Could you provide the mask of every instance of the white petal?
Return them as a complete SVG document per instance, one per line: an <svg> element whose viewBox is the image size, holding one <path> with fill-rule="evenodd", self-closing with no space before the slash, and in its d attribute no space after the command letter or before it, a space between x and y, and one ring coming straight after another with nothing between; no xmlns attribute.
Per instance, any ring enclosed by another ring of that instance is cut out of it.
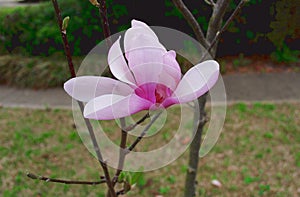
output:
<svg viewBox="0 0 300 197"><path fill-rule="evenodd" d="M69 80L64 84L64 88L67 93L75 99L83 102L87 102L96 97L106 94L114 94L126 96L132 93L134 91L131 87L124 83L110 78L105 77L91 76L82 76L74 78L73 78Z"/></svg>
<svg viewBox="0 0 300 197"><path fill-rule="evenodd" d="M146 34L151 36L157 40L158 42L158 39L156 35L153 31L146 23L136 20L132 20L131 22L132 28L139 27L145 28L144 29L144 30Z"/></svg>
<svg viewBox="0 0 300 197"><path fill-rule="evenodd" d="M215 179L211 181L211 184L214 186L219 188L223 186L222 185L220 181Z"/></svg>
<svg viewBox="0 0 300 197"><path fill-rule="evenodd" d="M179 101L181 103L188 102L196 99L207 92L216 82L218 78L219 74L219 65L216 61L212 60L209 60L198 64L192 68L184 75L182 79L179 83L176 89L173 94L173 97L176 97Z"/></svg>
<svg viewBox="0 0 300 197"><path fill-rule="evenodd" d="M166 69L165 72L166 72L170 75L171 75L178 83L181 78L181 69L176 59L176 52L172 50L171 50L164 54L163 59L163 63L166 65L168 65L173 68L171 69Z"/></svg>
<svg viewBox="0 0 300 197"><path fill-rule="evenodd" d="M86 118L100 120L108 120L122 118L138 112L144 110L149 109L149 107L153 104L148 101L134 94L129 95L125 97L126 96L112 95L104 95L96 98L87 103L84 110L84 115Z"/></svg>
<svg viewBox="0 0 300 197"><path fill-rule="evenodd" d="M134 22L133 20L133 27L127 30L125 34L124 41L124 46L126 57L128 61L129 67L132 69L134 66L147 63L156 62L160 63L164 62L162 57L166 50L163 45L160 44L158 39L154 32L145 24L140 22Z"/></svg>
<svg viewBox="0 0 300 197"><path fill-rule="evenodd" d="M131 84L135 84L135 81L133 76L126 62L121 49L120 46L120 36L118 39L111 47L108 54L108 63L111 71L114 76L120 80L127 83Z"/></svg>

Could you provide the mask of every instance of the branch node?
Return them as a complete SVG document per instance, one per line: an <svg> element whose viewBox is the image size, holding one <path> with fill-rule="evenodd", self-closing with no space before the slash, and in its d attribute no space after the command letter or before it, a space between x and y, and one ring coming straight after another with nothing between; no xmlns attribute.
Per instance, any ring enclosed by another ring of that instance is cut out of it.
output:
<svg viewBox="0 0 300 197"><path fill-rule="evenodd" d="M180 12L184 17L190 26L193 30L195 34L198 41L206 48L209 46L207 40L206 40L203 32L199 24L193 15L190 11L186 6L182 0L172 0L172 1L175 6Z"/></svg>
<svg viewBox="0 0 300 197"><path fill-rule="evenodd" d="M124 154L126 155L130 153L131 151L130 152L129 148L124 148L126 149L122 149L124 150Z"/></svg>
<svg viewBox="0 0 300 197"><path fill-rule="evenodd" d="M41 176L36 175L29 172L26 173L27 177L28 177L32 179L36 179L41 181L50 182L58 183L69 184L73 184L90 185L95 185L99 184L106 183L106 179L104 178L102 178L98 181L81 181L67 180L51 178L47 177Z"/></svg>
<svg viewBox="0 0 300 197"><path fill-rule="evenodd" d="M212 0L204 0L207 4L211 6L215 6L215 2Z"/></svg>
<svg viewBox="0 0 300 197"><path fill-rule="evenodd" d="M196 172L196 169L190 166L189 165L188 171L189 173L193 173Z"/></svg>

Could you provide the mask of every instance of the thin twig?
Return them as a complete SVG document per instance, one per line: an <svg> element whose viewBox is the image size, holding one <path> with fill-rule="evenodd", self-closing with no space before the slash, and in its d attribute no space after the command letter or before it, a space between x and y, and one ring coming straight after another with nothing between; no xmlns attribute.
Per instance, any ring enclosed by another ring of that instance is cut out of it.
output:
<svg viewBox="0 0 300 197"><path fill-rule="evenodd" d="M127 148L128 151L132 151L135 147L141 140L145 135L154 122L155 122L160 115L161 115L162 111L159 112L152 118L150 122L141 133L139 137Z"/></svg>
<svg viewBox="0 0 300 197"><path fill-rule="evenodd" d="M111 34L109 26L109 23L107 13L106 0L97 0L97 1L99 4L99 13L103 30L104 37L106 40L108 48L112 45L112 42L110 38Z"/></svg>
<svg viewBox="0 0 300 197"><path fill-rule="evenodd" d="M118 168L113 178L112 183L113 181L113 186L115 186L117 182L119 176L122 171L124 165L125 157L124 148L125 150L127 139L127 131L126 131L123 129L125 125L126 124L124 119L121 119L121 128L122 126L121 133L121 139L119 155Z"/></svg>
<svg viewBox="0 0 300 197"><path fill-rule="evenodd" d="M182 14L190 26L193 30L195 34L198 41L206 48L208 47L208 44L206 40L202 30L199 24L193 15L183 2L182 0L172 0L173 2L173 3Z"/></svg>
<svg viewBox="0 0 300 197"><path fill-rule="evenodd" d="M117 196L122 195L126 194L125 193L125 191L126 190L122 189L121 190L116 192L116 194Z"/></svg>
<svg viewBox="0 0 300 197"><path fill-rule="evenodd" d="M208 5L215 6L215 2L212 0L204 0Z"/></svg>
<svg viewBox="0 0 300 197"><path fill-rule="evenodd" d="M143 122L148 118L150 117L149 113L147 113L139 120L137 122L126 127L124 126L125 124L124 120L122 121L121 119L121 127L123 128L121 131L121 137L120 150L119 157L118 168L113 178L113 185L115 186L118 180L118 178L120 174L121 173L123 168L126 155L126 150L127 133L128 132L132 130L137 126Z"/></svg>
<svg viewBox="0 0 300 197"><path fill-rule="evenodd" d="M113 179L113 185L115 186L118 180L118 178L123 169L123 167L126 155L135 148L135 147L141 140L145 135L154 122L155 122L160 115L161 115L162 111L160 111L154 116L145 128L137 139L127 148L126 147L127 131L123 130L122 131L121 143L120 148L120 154L119 158L118 169ZM138 125L148 118L150 116L148 112L147 114L134 124L134 125ZM117 196L124 193L124 191L125 190L119 190L121 191L117 192ZM122 191L123 193L121 193Z"/></svg>
<svg viewBox="0 0 300 197"><path fill-rule="evenodd" d="M220 32L219 30L211 43L207 49L205 54L202 57L200 61L201 62L205 59L208 54L210 54L211 49L212 49L217 42L221 37L222 34L226 31L229 26L229 25L234 19L244 5L247 1L248 0L241 0L237 7L236 8L227 20L224 25L221 29Z"/></svg>
<svg viewBox="0 0 300 197"><path fill-rule="evenodd" d="M111 196L114 197L116 196L109 174L106 162L104 162L101 153L100 149L98 144L91 124L89 120L89 119L84 118L86 126L87 126L97 157L98 160L104 172L106 180L107 185L109 189ZM57 19L61 33L62 38L66 56L68 61L69 69L72 77L76 77L75 71L70 50L66 33L66 30L63 30L62 26L63 22L61 14L57 0L52 0L52 1L55 11ZM82 113L83 115L84 106L82 102L78 101L79 106Z"/></svg>
<svg viewBox="0 0 300 197"><path fill-rule="evenodd" d="M88 129L91 140L93 144L93 146L97 156L97 158L104 172L105 177L107 181L106 182L110 192L112 196L115 196L115 193L110 176L106 162L103 159L100 148L96 139L96 137L91 124L89 120L90 119L84 118L86 125ZM83 103L78 101L79 106L82 112L83 112L84 108Z"/></svg>
<svg viewBox="0 0 300 197"><path fill-rule="evenodd" d="M135 123L127 126L127 127L124 128L124 131L128 132L133 130L134 128L142 123L148 118L150 117L149 113L146 114L139 120Z"/></svg>
<svg viewBox="0 0 300 197"><path fill-rule="evenodd" d="M69 45L66 33L66 30L63 30L63 22L61 14L61 12L58 5L57 0L52 0L53 6L54 7L57 19L63 42L64 49L65 53L68 63L70 73L72 78L76 76L74 67L71 54Z"/></svg>
<svg viewBox="0 0 300 197"><path fill-rule="evenodd" d="M56 179L43 176L39 176L32 173L27 172L29 173L26 174L28 178L40 180L47 182L52 182L66 184L73 184L90 185L96 185L101 184L106 182L106 180L107 179L103 178L99 181L76 181L72 180Z"/></svg>

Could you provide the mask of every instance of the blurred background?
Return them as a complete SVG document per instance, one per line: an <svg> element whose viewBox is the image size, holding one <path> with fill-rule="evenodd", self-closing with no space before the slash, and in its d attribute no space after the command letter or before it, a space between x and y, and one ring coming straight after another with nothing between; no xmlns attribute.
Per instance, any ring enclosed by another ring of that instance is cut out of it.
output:
<svg viewBox="0 0 300 197"><path fill-rule="evenodd" d="M53 87L61 84L67 77L62 45L51 1L24 0L26 1L0 0L0 83L5 84L11 84L19 86L26 86L38 88ZM228 30L223 35L218 48L217 58L221 63L223 73L246 72L263 72L299 70L300 18L300 2L296 0L251 0L242 10L241 14L232 22ZM170 0L143 1L135 0L128 1L114 0L107 0L111 31L114 33L129 28L131 19L138 19L144 21L149 25L170 27L194 36L191 29L180 13L176 9ZM71 18L68 29L68 35L73 55L77 57L75 61L77 66L82 58L98 43L103 39L101 26L98 11L89 1L81 1L65 0L59 2L62 11L63 17L67 16ZM206 31L211 10L210 6L202 1L185 1L186 4L202 27ZM42 83L34 83L33 78L24 76L34 76L42 79L46 76L52 76ZM236 6L239 1L231 1L226 18Z"/></svg>
<svg viewBox="0 0 300 197"><path fill-rule="evenodd" d="M269 196L273 197L300 196L300 90L300 0L250 0L222 37L217 52L217 59L220 64L226 89L228 105L225 123L219 141L210 153L199 161L197 196ZM105 185L97 186L55 184L28 179L26 171L55 178L78 180L98 180L101 173L97 162L85 148L76 130L71 109L71 99L62 89L63 84L70 76L59 30L51 1L22 0L0 0L0 196L8 197L23 196L47 196L88 197L105 196ZM144 20L148 25L169 27L186 33L194 37L192 30L182 16L175 8L170 0L132 0L128 1L116 0L107 0L110 25L113 34L130 27L131 19ZM78 68L82 60L89 51L104 38L98 11L88 0L58 0L63 17L70 16L67 33L74 59L74 64ZM164 168L142 175L128 196L148 197L183 196L185 175L189 169L187 165L188 151L178 159ZM185 2L205 32L212 8L203 1L187 0ZM158 147L168 143L173 138L176 125L172 122L163 132L155 136L155 143L149 144ZM103 121L105 131L109 137L119 144L120 132L114 121ZM227 18L239 2L235 0L231 2L225 18ZM175 122L180 122L179 115L173 112ZM215 186L212 181L219 181L221 185ZM137 149L147 148L147 143ZM182 64L182 70L188 70Z"/></svg>

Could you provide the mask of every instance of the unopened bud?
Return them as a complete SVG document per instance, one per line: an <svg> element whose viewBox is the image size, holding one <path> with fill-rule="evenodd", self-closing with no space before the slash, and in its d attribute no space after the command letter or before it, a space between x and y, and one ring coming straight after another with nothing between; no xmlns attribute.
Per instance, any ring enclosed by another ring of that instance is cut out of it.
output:
<svg viewBox="0 0 300 197"><path fill-rule="evenodd" d="M91 4L92 4L97 7L101 6L100 5L97 0L89 0Z"/></svg>
<svg viewBox="0 0 300 197"><path fill-rule="evenodd" d="M62 31L66 31L67 27L68 27L68 23L70 19L70 17L68 16L63 19L62 27Z"/></svg>

